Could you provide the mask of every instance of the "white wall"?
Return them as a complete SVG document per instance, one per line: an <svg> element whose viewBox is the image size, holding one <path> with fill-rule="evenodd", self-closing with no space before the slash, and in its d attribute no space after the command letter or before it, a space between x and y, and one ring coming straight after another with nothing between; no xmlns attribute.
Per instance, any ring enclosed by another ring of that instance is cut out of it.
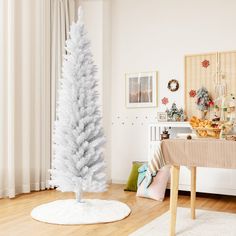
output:
<svg viewBox="0 0 236 236"><path fill-rule="evenodd" d="M236 0L130 0L112 0L112 100L111 104L112 110L112 120L111 173L113 182L122 182L127 179L130 169L132 160L147 160L148 133L147 126L148 122L155 120L156 108L128 109L125 106L125 79L124 74L130 72L137 72L158 70L159 74L159 83L158 95L159 105L158 110L164 110L160 105L161 97L168 96L171 103L175 101L181 107L184 102L184 86L183 82L184 74L184 55L189 54L236 49L236 13L235 15L236 4ZM180 90L174 93L169 92L167 88L167 82L171 79L177 79L180 83Z"/></svg>
<svg viewBox="0 0 236 236"><path fill-rule="evenodd" d="M184 55L190 54L229 50L236 50L236 0L230 0L107 0L80 0L84 9L85 21L91 42L96 64L98 65L98 76L101 81L100 91L102 92L103 112L105 129L108 141L106 156L109 166L108 170L111 174L112 182L123 182L127 179L130 169L132 160L147 160L148 136L147 124L155 120L157 110L165 110L160 104L161 97L167 96L171 103L175 101L181 107L184 103ZM159 74L158 89L158 96L159 104L158 108L127 109L125 105L125 73L132 72L152 71L157 70ZM177 79L180 83L180 89L174 93L169 92L166 85L170 79Z"/></svg>

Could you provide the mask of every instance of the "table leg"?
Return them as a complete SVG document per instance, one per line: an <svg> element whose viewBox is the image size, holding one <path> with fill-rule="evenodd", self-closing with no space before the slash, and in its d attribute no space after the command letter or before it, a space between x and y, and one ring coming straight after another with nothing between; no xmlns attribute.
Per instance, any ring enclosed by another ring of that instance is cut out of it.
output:
<svg viewBox="0 0 236 236"><path fill-rule="evenodd" d="M170 229L170 236L174 236L175 235L176 221L177 209L178 191L179 179L179 175L180 167L178 166L172 166L171 175L171 188L170 205L170 212L171 216Z"/></svg>
<svg viewBox="0 0 236 236"><path fill-rule="evenodd" d="M191 218L194 219L195 219L195 214L196 198L196 167L191 167Z"/></svg>

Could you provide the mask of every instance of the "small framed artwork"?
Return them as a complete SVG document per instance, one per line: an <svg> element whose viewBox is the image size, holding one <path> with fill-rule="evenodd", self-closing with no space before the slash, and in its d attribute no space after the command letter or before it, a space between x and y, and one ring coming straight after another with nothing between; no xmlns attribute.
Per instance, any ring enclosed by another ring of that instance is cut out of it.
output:
<svg viewBox="0 0 236 236"><path fill-rule="evenodd" d="M157 105L157 72L142 72L144 73L140 73L126 74L126 105L128 108L149 107L156 107Z"/></svg>
<svg viewBox="0 0 236 236"><path fill-rule="evenodd" d="M166 112L157 112L157 121L160 122L167 122L168 119L167 114Z"/></svg>

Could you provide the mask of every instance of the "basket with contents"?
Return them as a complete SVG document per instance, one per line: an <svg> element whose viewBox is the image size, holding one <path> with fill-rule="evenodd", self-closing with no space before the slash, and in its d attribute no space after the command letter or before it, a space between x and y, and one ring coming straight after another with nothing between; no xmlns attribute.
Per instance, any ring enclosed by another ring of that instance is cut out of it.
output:
<svg viewBox="0 0 236 236"><path fill-rule="evenodd" d="M198 118L194 116L190 119L190 123L193 129L197 135L199 137L204 138L209 137L214 138L218 138L220 137L221 129L221 124L217 122L215 122L208 120L203 120Z"/></svg>

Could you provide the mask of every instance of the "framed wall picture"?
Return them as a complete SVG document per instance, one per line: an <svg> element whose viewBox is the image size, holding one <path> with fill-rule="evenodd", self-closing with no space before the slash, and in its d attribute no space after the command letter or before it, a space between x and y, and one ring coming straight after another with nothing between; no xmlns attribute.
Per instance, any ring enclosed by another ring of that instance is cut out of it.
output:
<svg viewBox="0 0 236 236"><path fill-rule="evenodd" d="M160 122L166 122L168 120L167 113L165 112L157 112L157 121Z"/></svg>
<svg viewBox="0 0 236 236"><path fill-rule="evenodd" d="M125 78L126 80L126 105L128 108L149 107L156 107L157 105L157 72L143 72L141 73L134 73L126 74Z"/></svg>

